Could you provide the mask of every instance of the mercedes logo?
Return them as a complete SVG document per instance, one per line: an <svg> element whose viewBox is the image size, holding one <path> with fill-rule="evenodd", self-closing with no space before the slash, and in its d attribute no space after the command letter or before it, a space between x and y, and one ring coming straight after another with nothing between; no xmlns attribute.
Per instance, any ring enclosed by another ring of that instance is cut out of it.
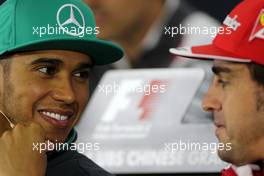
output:
<svg viewBox="0 0 264 176"><path fill-rule="evenodd" d="M61 6L57 13L57 22L60 28L66 33L72 36L79 36L83 34L85 29L85 20L83 14L80 9L76 6L72 4L66 4L62 6ZM69 13L69 18L67 20L62 22L60 19L61 12L66 9L69 9L70 15ZM65 26L69 24L73 24L77 26L81 31L78 30L74 32L69 31ZM76 14L74 13L79 13L82 19L81 20L83 21L78 21L76 18ZM77 10L74 10L75 9Z"/></svg>

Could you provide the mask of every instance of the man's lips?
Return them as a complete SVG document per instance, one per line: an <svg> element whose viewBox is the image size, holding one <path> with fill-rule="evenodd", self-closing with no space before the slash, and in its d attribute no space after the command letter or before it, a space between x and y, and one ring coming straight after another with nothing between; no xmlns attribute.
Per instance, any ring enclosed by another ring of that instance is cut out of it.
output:
<svg viewBox="0 0 264 176"><path fill-rule="evenodd" d="M214 124L216 127L216 131L215 132L217 136L221 131L225 129L225 124L224 123L216 122L215 120Z"/></svg>
<svg viewBox="0 0 264 176"><path fill-rule="evenodd" d="M74 114L74 111L70 110L47 109L43 109L38 111L43 118L50 123L58 127L67 127L69 123L70 118L72 118Z"/></svg>
<svg viewBox="0 0 264 176"><path fill-rule="evenodd" d="M217 128L224 127L226 126L223 124L219 124L215 123L215 125Z"/></svg>

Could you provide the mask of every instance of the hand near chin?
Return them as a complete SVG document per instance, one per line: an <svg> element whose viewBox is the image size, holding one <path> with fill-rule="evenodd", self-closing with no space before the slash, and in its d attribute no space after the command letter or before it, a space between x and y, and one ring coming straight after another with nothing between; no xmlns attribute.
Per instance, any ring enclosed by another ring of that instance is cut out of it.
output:
<svg viewBox="0 0 264 176"><path fill-rule="evenodd" d="M40 143L45 143L45 133L43 128L38 124L33 122L29 124L25 125L18 124L12 129L7 125L9 125L6 121L5 123L1 120L0 123L0 127L3 132L1 136L0 132L0 175L3 176L43 176L45 175L47 160L45 152L40 153L39 151L33 150L33 144ZM0 119L3 119L1 116L0 115ZM3 130L4 128L9 130Z"/></svg>

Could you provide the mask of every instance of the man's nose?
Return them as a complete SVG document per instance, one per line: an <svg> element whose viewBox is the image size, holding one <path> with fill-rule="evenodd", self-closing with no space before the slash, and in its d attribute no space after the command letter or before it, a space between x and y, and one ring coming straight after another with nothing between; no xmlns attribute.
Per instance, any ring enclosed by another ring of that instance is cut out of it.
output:
<svg viewBox="0 0 264 176"><path fill-rule="evenodd" d="M72 104L75 100L76 99L75 94L74 88L73 88L71 80L64 78L66 79L61 79L56 82L56 85L54 91L53 89L52 97L57 101L63 102L68 104Z"/></svg>
<svg viewBox="0 0 264 176"><path fill-rule="evenodd" d="M204 111L212 112L215 111L220 111L222 109L222 105L220 100L220 96L217 92L216 88L212 85L211 85L208 90L208 91L205 96L202 103L202 107Z"/></svg>

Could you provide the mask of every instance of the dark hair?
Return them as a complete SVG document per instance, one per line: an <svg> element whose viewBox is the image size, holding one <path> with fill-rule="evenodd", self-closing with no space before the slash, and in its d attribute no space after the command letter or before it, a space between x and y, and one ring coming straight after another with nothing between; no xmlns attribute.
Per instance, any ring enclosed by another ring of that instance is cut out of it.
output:
<svg viewBox="0 0 264 176"><path fill-rule="evenodd" d="M262 65L254 63L250 63L249 65L248 63L248 66L252 79L258 83L259 85L264 87L264 65Z"/></svg>

